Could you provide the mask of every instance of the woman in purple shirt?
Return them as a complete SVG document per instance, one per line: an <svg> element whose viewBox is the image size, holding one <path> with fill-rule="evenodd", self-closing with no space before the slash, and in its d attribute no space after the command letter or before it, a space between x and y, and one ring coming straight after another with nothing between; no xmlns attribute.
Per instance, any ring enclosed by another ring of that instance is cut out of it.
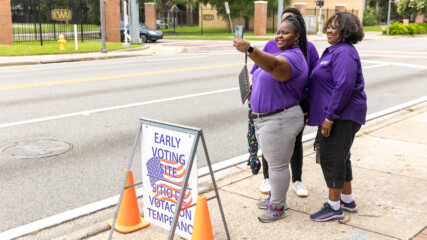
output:
<svg viewBox="0 0 427 240"><path fill-rule="evenodd" d="M304 23L301 17L288 16L281 24L275 36L276 43L280 51L273 55L251 46L249 42L240 38L232 42L238 51L246 53L259 67L253 75L253 87L251 95L251 100L256 137L268 162L271 188L271 197L266 211L257 218L262 222L270 222L286 217L285 209L286 195L290 183L289 163L291 158L296 137L303 127L303 113L299 105L302 93L307 77L308 71L306 61L306 49L307 43Z"/></svg>
<svg viewBox="0 0 427 240"><path fill-rule="evenodd" d="M292 175L292 187L299 198L300 197L304 198L308 196L308 191L302 182L303 151L302 142L303 128L296 138L293 154L290 162ZM309 77L319 58L317 50L311 42L307 42L307 56L308 75ZM268 168L268 164L263 154L262 163L264 179L260 187L260 192L267 194L270 190ZM301 103L299 103L303 111L304 115L308 115L308 89L306 84L303 91ZM267 42L267 43L264 47L263 51L271 54L276 54L279 50L274 39ZM298 16L302 17L302 15L298 9L294 8L285 8L282 13L282 21L288 16ZM249 144L250 156L257 156L257 146L251 146L251 143L256 143L256 139L250 139ZM264 208L268 207L268 198L261 201L257 204L259 208ZM259 67L255 64L251 71L252 75ZM253 121L249 116L249 126L253 126ZM304 124L308 118L305 118ZM249 130L249 136L251 133Z"/></svg>
<svg viewBox="0 0 427 240"><path fill-rule="evenodd" d="M332 44L324 51L309 79L309 92L310 100L308 126L318 126L318 139L320 147L320 162L322 170L329 192L329 200L324 204L322 209L310 216L310 220L320 222L344 219L343 211L352 212L357 212L356 204L353 200L351 182L353 178L350 157L350 150L356 133L365 122L367 108L361 62L357 50L352 46L362 40L364 35L360 22L356 16L345 12L338 12L329 19L322 30L327 34L328 43Z"/></svg>

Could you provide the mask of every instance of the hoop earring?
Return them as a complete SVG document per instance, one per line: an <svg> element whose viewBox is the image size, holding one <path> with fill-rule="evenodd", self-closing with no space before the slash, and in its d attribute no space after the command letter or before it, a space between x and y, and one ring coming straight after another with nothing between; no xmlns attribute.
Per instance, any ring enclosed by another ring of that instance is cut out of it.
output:
<svg viewBox="0 0 427 240"><path fill-rule="evenodd" d="M299 45L299 39L297 39L295 44L298 45Z"/></svg>

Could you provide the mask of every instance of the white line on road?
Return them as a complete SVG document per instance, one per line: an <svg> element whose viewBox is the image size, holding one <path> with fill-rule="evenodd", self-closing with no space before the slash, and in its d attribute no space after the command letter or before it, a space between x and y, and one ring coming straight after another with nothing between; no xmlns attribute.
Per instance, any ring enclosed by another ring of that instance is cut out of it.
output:
<svg viewBox="0 0 427 240"><path fill-rule="evenodd" d="M363 57L378 57L395 58L400 58L398 59L405 58L414 58L423 59L427 59L427 56L401 56L385 55L380 55L374 54L376 55L368 54L361 54L358 56Z"/></svg>
<svg viewBox="0 0 427 240"><path fill-rule="evenodd" d="M86 116L90 114L103 112L133 107L158 103L179 100L208 95L227 92L239 90L239 88L230 88L226 89L219 90L199 93L181 96L161 99L149 101L130 104L116 106L114 107L103 108L85 111L78 112L59 115L42 118L32 119L23 121L7 123L5 124L0 124L0 128L5 128L9 127L22 125L26 124L42 122L47 121L60 119L78 116Z"/></svg>
<svg viewBox="0 0 427 240"><path fill-rule="evenodd" d="M412 68L423 69L427 69L427 66L411 64L408 64L396 62L387 62L381 61L365 60L361 60L361 62L370 63L381 64L392 65L405 67Z"/></svg>
<svg viewBox="0 0 427 240"><path fill-rule="evenodd" d="M200 55L198 56L193 56L178 58L172 58L156 59L144 60L144 62L155 62L166 61L183 60L191 59L204 58L209 57L205 55L205 56Z"/></svg>
<svg viewBox="0 0 427 240"><path fill-rule="evenodd" d="M364 70L374 68L386 66L390 66L387 64L380 64L378 65L374 65L361 68Z"/></svg>
<svg viewBox="0 0 427 240"><path fill-rule="evenodd" d="M73 219L90 214L103 209L116 205L119 199L119 195L118 195L96 202L71 210L46 218L34 222L0 233L0 239L5 240L13 239L30 233L39 230L54 226ZM374 113L370 114L366 117L366 122L395 112L427 101L427 96L420 98ZM242 163L247 161L249 155L248 153L243 155L217 163L212 165L213 173ZM198 177L209 175L209 171L208 167L204 167L197 170L198 172ZM316 132L311 133L303 136L303 142L309 141L314 139L316 135ZM137 197L143 197L143 188L137 188L136 191ZM217 92L236 91L236 87L231 89L227 89L220 91L214 91ZM261 156L261 150L257 153ZM208 92L208 94L213 94L213 92Z"/></svg>

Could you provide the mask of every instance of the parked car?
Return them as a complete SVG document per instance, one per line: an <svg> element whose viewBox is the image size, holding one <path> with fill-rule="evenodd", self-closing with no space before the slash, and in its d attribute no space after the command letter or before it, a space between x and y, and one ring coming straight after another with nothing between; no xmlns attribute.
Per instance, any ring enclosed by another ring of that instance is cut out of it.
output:
<svg viewBox="0 0 427 240"><path fill-rule="evenodd" d="M168 29L168 27L169 27L167 23L166 23L162 20L156 20L157 29L164 28L164 29Z"/></svg>
<svg viewBox="0 0 427 240"><path fill-rule="evenodd" d="M139 27L140 29L140 37L144 43L148 41L155 42L160 39L163 39L163 34L161 31L150 28L144 24L142 23L141 22ZM120 27L121 41L124 42L124 21L120 21ZM101 37L102 28L100 28L99 36ZM128 28L128 33L129 35L130 31Z"/></svg>
<svg viewBox="0 0 427 240"><path fill-rule="evenodd" d="M139 27L140 33L140 37L144 43L148 41L155 42L160 39L163 39L163 34L161 31L150 28L144 24L142 23L140 23ZM121 21L120 24L121 40L123 43L124 39L124 21ZM129 34L129 30L128 28L128 32Z"/></svg>

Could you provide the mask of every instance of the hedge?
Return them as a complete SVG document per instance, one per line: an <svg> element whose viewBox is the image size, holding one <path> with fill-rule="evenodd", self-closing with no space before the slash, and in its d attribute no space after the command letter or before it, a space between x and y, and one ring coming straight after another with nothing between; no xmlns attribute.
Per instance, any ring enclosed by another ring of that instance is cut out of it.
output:
<svg viewBox="0 0 427 240"><path fill-rule="evenodd" d="M396 23L391 24L389 28L389 35L407 35L422 34L427 33L427 23L415 24L411 23L406 26L399 22L394 22ZM386 29L384 29L382 34L386 34Z"/></svg>

